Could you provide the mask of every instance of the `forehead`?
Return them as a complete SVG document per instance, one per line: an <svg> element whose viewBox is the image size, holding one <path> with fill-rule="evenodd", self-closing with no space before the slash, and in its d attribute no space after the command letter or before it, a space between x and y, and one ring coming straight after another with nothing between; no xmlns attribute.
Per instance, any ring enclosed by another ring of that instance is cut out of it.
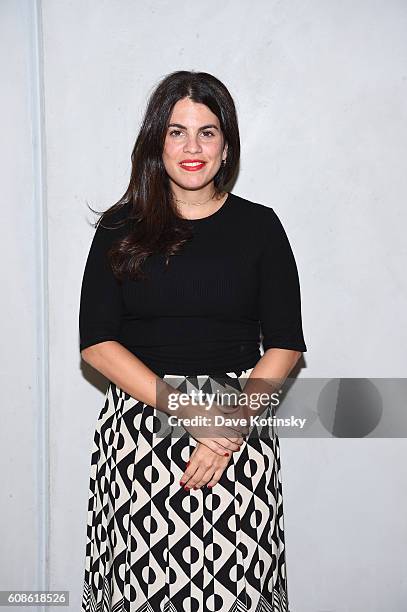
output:
<svg viewBox="0 0 407 612"><path fill-rule="evenodd" d="M219 126L219 121L217 117L205 104L197 103L188 98L177 101L173 108L170 118L170 123L175 123L173 122L181 123L186 126L199 126L205 123L212 123L215 125Z"/></svg>

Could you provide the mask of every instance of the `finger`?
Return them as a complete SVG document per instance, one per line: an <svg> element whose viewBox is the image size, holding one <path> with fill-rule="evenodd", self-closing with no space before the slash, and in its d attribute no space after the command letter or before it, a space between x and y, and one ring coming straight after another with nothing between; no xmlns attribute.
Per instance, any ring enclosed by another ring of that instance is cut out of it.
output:
<svg viewBox="0 0 407 612"><path fill-rule="evenodd" d="M230 438L217 438L216 441L220 444L228 451L234 452L237 450L239 450L241 445L238 442L232 441L237 439L236 438L228 439Z"/></svg>
<svg viewBox="0 0 407 612"><path fill-rule="evenodd" d="M224 469L225 468L216 470L211 480L208 482L206 486L209 488L211 488L215 486L219 481L221 477L224 470Z"/></svg>
<svg viewBox="0 0 407 612"><path fill-rule="evenodd" d="M231 439L240 438L244 435L247 435L247 428L227 426L223 425L217 425L210 424L210 425L200 426L194 427L194 437L199 438L205 437L210 438L226 438Z"/></svg>
<svg viewBox="0 0 407 612"><path fill-rule="evenodd" d="M181 486L185 485L188 481L195 473L199 468L201 466L195 462L191 462L191 459L185 470L181 478L180 479L180 486Z"/></svg>
<svg viewBox="0 0 407 612"><path fill-rule="evenodd" d="M199 444L197 441L196 443L185 466L185 470L184 473L180 479L180 482L185 482L185 479L190 477L193 472L199 467L199 462L196 457L197 454L199 450ZM195 457L195 462L194 460Z"/></svg>
<svg viewBox="0 0 407 612"><path fill-rule="evenodd" d="M206 446L220 456L223 457L227 454L229 456L231 452L231 451L228 447L228 449L224 446L217 442L215 438L198 438L198 441L202 444ZM226 441L225 439L225 443L226 445Z"/></svg>
<svg viewBox="0 0 407 612"><path fill-rule="evenodd" d="M228 438L215 438L215 441L220 445L223 450L227 452L230 453L234 452L240 449L240 445L237 443L232 441ZM226 454L224 451L224 457Z"/></svg>
<svg viewBox="0 0 407 612"><path fill-rule="evenodd" d="M213 467L206 471L200 480L195 483L194 489L198 489L203 487L204 486L212 479L217 468Z"/></svg>
<svg viewBox="0 0 407 612"><path fill-rule="evenodd" d="M230 426L228 429L232 430L234 435L242 436L243 435L247 435L249 428L247 425L242 425L238 426Z"/></svg>
<svg viewBox="0 0 407 612"><path fill-rule="evenodd" d="M203 477L206 471L206 468L200 468L193 474L191 478L190 477L186 483L185 481L184 489L188 490L194 488L197 482L199 482Z"/></svg>
<svg viewBox="0 0 407 612"><path fill-rule="evenodd" d="M202 488L208 484L212 481L218 481L221 475L228 465L231 458L223 458L216 460L217 465L212 466L212 468L206 471L201 481L196 484L196 488Z"/></svg>
<svg viewBox="0 0 407 612"><path fill-rule="evenodd" d="M215 436L208 436L198 439L202 442L207 441L214 441L225 450L229 452L234 452L240 448L240 443L239 445L237 441L240 439L232 437L233 438L219 436L219 434Z"/></svg>
<svg viewBox="0 0 407 612"><path fill-rule="evenodd" d="M232 438L241 437L247 434L249 428L246 426L221 426L217 425L216 430L218 433L218 437L222 436L223 437Z"/></svg>
<svg viewBox="0 0 407 612"><path fill-rule="evenodd" d="M238 437L236 438L228 438L231 442L239 445L240 447L245 439L242 437Z"/></svg>

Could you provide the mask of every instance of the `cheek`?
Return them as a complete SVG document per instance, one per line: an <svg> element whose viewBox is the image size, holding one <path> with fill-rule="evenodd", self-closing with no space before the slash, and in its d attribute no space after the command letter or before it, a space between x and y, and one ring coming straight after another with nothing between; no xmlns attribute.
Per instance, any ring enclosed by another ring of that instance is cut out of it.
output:
<svg viewBox="0 0 407 612"><path fill-rule="evenodd" d="M207 153L208 157L215 158L220 157L222 154L222 148L221 143L217 142L207 142L203 148L203 150Z"/></svg>
<svg viewBox="0 0 407 612"><path fill-rule="evenodd" d="M180 146L180 145L172 141L166 141L164 145L163 155L168 159L177 159L179 154Z"/></svg>

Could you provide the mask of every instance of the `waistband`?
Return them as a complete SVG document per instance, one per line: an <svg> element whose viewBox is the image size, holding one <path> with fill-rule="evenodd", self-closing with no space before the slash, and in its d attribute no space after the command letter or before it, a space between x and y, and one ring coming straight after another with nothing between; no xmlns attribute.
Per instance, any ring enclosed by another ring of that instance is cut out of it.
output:
<svg viewBox="0 0 407 612"><path fill-rule="evenodd" d="M159 375L163 378L167 377L182 378L192 378L190 377L199 378L224 377L237 378L245 378L249 377L251 373L254 368L254 366L245 370L238 370L230 372L219 372L214 371L203 374L191 374L187 375L166 373L160 373Z"/></svg>

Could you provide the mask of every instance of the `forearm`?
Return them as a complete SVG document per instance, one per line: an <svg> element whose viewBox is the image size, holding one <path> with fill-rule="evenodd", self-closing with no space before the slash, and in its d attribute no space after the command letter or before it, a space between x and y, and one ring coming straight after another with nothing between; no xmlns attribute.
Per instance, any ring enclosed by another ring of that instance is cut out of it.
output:
<svg viewBox="0 0 407 612"><path fill-rule="evenodd" d="M154 407L167 414L175 415L177 411L168 409L168 395L175 393L179 395L178 391L159 377L136 356L117 341L105 341L84 349L81 354L83 360L105 376L108 380L137 400Z"/></svg>
<svg viewBox="0 0 407 612"><path fill-rule="evenodd" d="M291 350L275 348L269 348L259 360L245 383L243 391L239 394L237 403L242 407L242 413L244 417L248 418L262 414L268 406L264 400L259 407L255 407L258 401L259 394L264 394L263 399L266 400L266 394L270 396L278 391L282 386L302 354L301 352Z"/></svg>

